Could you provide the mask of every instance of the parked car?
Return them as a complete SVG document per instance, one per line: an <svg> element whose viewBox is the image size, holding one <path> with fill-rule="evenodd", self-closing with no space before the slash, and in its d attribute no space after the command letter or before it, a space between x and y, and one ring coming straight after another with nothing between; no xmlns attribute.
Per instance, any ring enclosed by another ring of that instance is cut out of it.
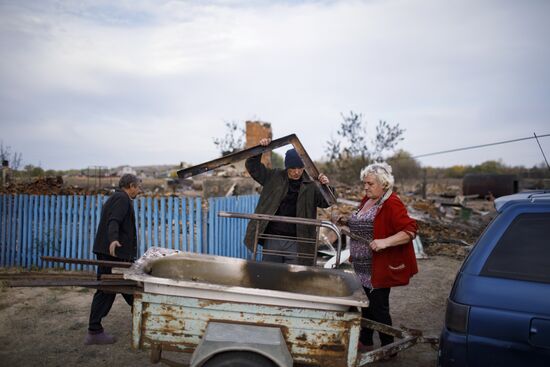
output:
<svg viewBox="0 0 550 367"><path fill-rule="evenodd" d="M481 235L457 275L447 303L445 326L441 332L438 359L438 366L444 367L481 366L550 366L550 191L537 191L504 196L494 201L498 214Z"/></svg>

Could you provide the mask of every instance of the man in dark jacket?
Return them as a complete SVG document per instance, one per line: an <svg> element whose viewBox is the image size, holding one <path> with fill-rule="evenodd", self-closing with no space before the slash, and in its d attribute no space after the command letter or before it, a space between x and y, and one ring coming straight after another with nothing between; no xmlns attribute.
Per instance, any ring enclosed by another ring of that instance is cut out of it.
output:
<svg viewBox="0 0 550 367"><path fill-rule="evenodd" d="M102 209L101 216L94 244L93 250L98 260L119 261L133 262L137 255L137 240L135 216L132 201L141 191L140 181L134 174L124 174L119 181L119 189L107 200ZM117 294L98 290L94 295L91 307L88 332L84 344L111 344L117 341L115 337L105 332L101 324L101 319L108 314ZM97 275L98 281L102 274L111 274L111 267L98 266ZM132 307L133 301L133 296L129 294L122 294L126 302Z"/></svg>
<svg viewBox="0 0 550 367"><path fill-rule="evenodd" d="M295 149L290 149L285 156L285 170L267 168L261 162L261 155L249 158L246 162L247 170L254 180L263 186L259 201L254 213L283 216L315 219L317 214L317 207L327 208L329 205L315 184L304 171L304 164ZM309 225L299 225L287 223L259 221L258 234L267 234L286 237L282 239L265 239L262 245L264 250L279 251L287 254L280 256L272 254L264 254L262 260L272 262L311 265L312 261L304 258L299 259L291 254L299 253L313 255L314 247L310 244L298 242L293 238L301 238L314 239L316 235L316 227ZM247 227L245 238L245 245L252 251L255 246L254 242L257 222L251 219ZM320 174L318 179L321 184L328 184L329 180L324 174ZM260 145L266 146L270 143L270 139L261 139Z"/></svg>

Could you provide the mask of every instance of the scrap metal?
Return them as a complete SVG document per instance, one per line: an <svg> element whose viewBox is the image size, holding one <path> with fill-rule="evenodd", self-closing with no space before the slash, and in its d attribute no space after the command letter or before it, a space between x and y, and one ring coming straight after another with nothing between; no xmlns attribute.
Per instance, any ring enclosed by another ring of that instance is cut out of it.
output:
<svg viewBox="0 0 550 367"><path fill-rule="evenodd" d="M216 159L191 167L177 171L178 177L183 179L213 170L217 168L250 158L286 145L292 144L296 151L303 161L305 170L309 176L313 179L325 199L329 205L333 205L337 202L335 195L327 185L322 185L317 179L320 173L306 151L295 133L287 136L277 139L271 141L269 145L265 146L258 145L241 151L226 155L226 156Z"/></svg>
<svg viewBox="0 0 550 367"><path fill-rule="evenodd" d="M323 220L312 219L271 215L263 214L254 214L240 213L220 211L217 216L231 218L241 218L259 221L257 223L262 220L307 225L313 225L318 228L322 227L331 229L333 231L337 234L338 246L337 250L335 267L340 266L340 260L342 244L340 230L335 224L329 221ZM315 246L315 250L312 257L315 264L318 245L318 230L316 239L312 242ZM253 253L253 259L255 259L257 249L255 245ZM306 242L310 239L304 239L298 238L298 242ZM280 238L283 236L276 236L270 235L270 237L264 236L264 238L274 238L278 237ZM258 238L262 237L258 233L258 227L256 230L256 237ZM273 251L264 249L262 253L267 253L267 251ZM258 242L256 239L254 243ZM297 237L291 237L295 239Z"/></svg>

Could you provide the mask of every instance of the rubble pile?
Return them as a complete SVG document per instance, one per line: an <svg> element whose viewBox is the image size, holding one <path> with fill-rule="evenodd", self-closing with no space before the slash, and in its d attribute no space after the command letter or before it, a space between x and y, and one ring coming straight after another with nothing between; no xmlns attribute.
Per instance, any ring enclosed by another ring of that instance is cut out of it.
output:
<svg viewBox="0 0 550 367"><path fill-rule="evenodd" d="M61 176L55 177L40 177L28 182L11 182L8 186L0 188L0 194L13 194L42 195L72 195L95 194L104 194L106 190L91 190L84 188L73 186L65 186Z"/></svg>
<svg viewBox="0 0 550 367"><path fill-rule="evenodd" d="M462 196L456 193L456 188L442 185L440 194L431 194L427 199L422 199L419 195L411 194L399 194L408 209L409 214L418 222L418 234L423 244L424 250L428 256L439 255L462 259L467 255L486 226L496 214L493 203L489 201ZM339 204L331 208L319 211L319 219L330 220L336 223L350 216L357 207L364 193L362 187L352 188L345 186L337 186Z"/></svg>

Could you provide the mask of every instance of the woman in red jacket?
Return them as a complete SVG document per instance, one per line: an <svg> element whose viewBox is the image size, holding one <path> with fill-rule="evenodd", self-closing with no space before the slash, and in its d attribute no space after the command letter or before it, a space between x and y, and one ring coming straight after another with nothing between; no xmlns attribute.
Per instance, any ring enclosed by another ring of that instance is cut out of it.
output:
<svg viewBox="0 0 550 367"><path fill-rule="evenodd" d="M348 221L349 230L355 238L359 237L364 240L351 240L351 259L354 269L364 288L369 300L369 307L362 309L363 317L388 325L392 324L389 308L389 296L391 287L408 284L411 277L418 272L412 240L416 235L417 228L415 220L410 218L404 205L397 195L392 191L394 180L391 167L385 163L376 163L368 166L361 171L361 180L364 182L366 193L357 211L352 214ZM373 350L373 329L362 328L359 347L361 351ZM393 342L393 337L387 334L379 333L381 344L386 345Z"/></svg>

